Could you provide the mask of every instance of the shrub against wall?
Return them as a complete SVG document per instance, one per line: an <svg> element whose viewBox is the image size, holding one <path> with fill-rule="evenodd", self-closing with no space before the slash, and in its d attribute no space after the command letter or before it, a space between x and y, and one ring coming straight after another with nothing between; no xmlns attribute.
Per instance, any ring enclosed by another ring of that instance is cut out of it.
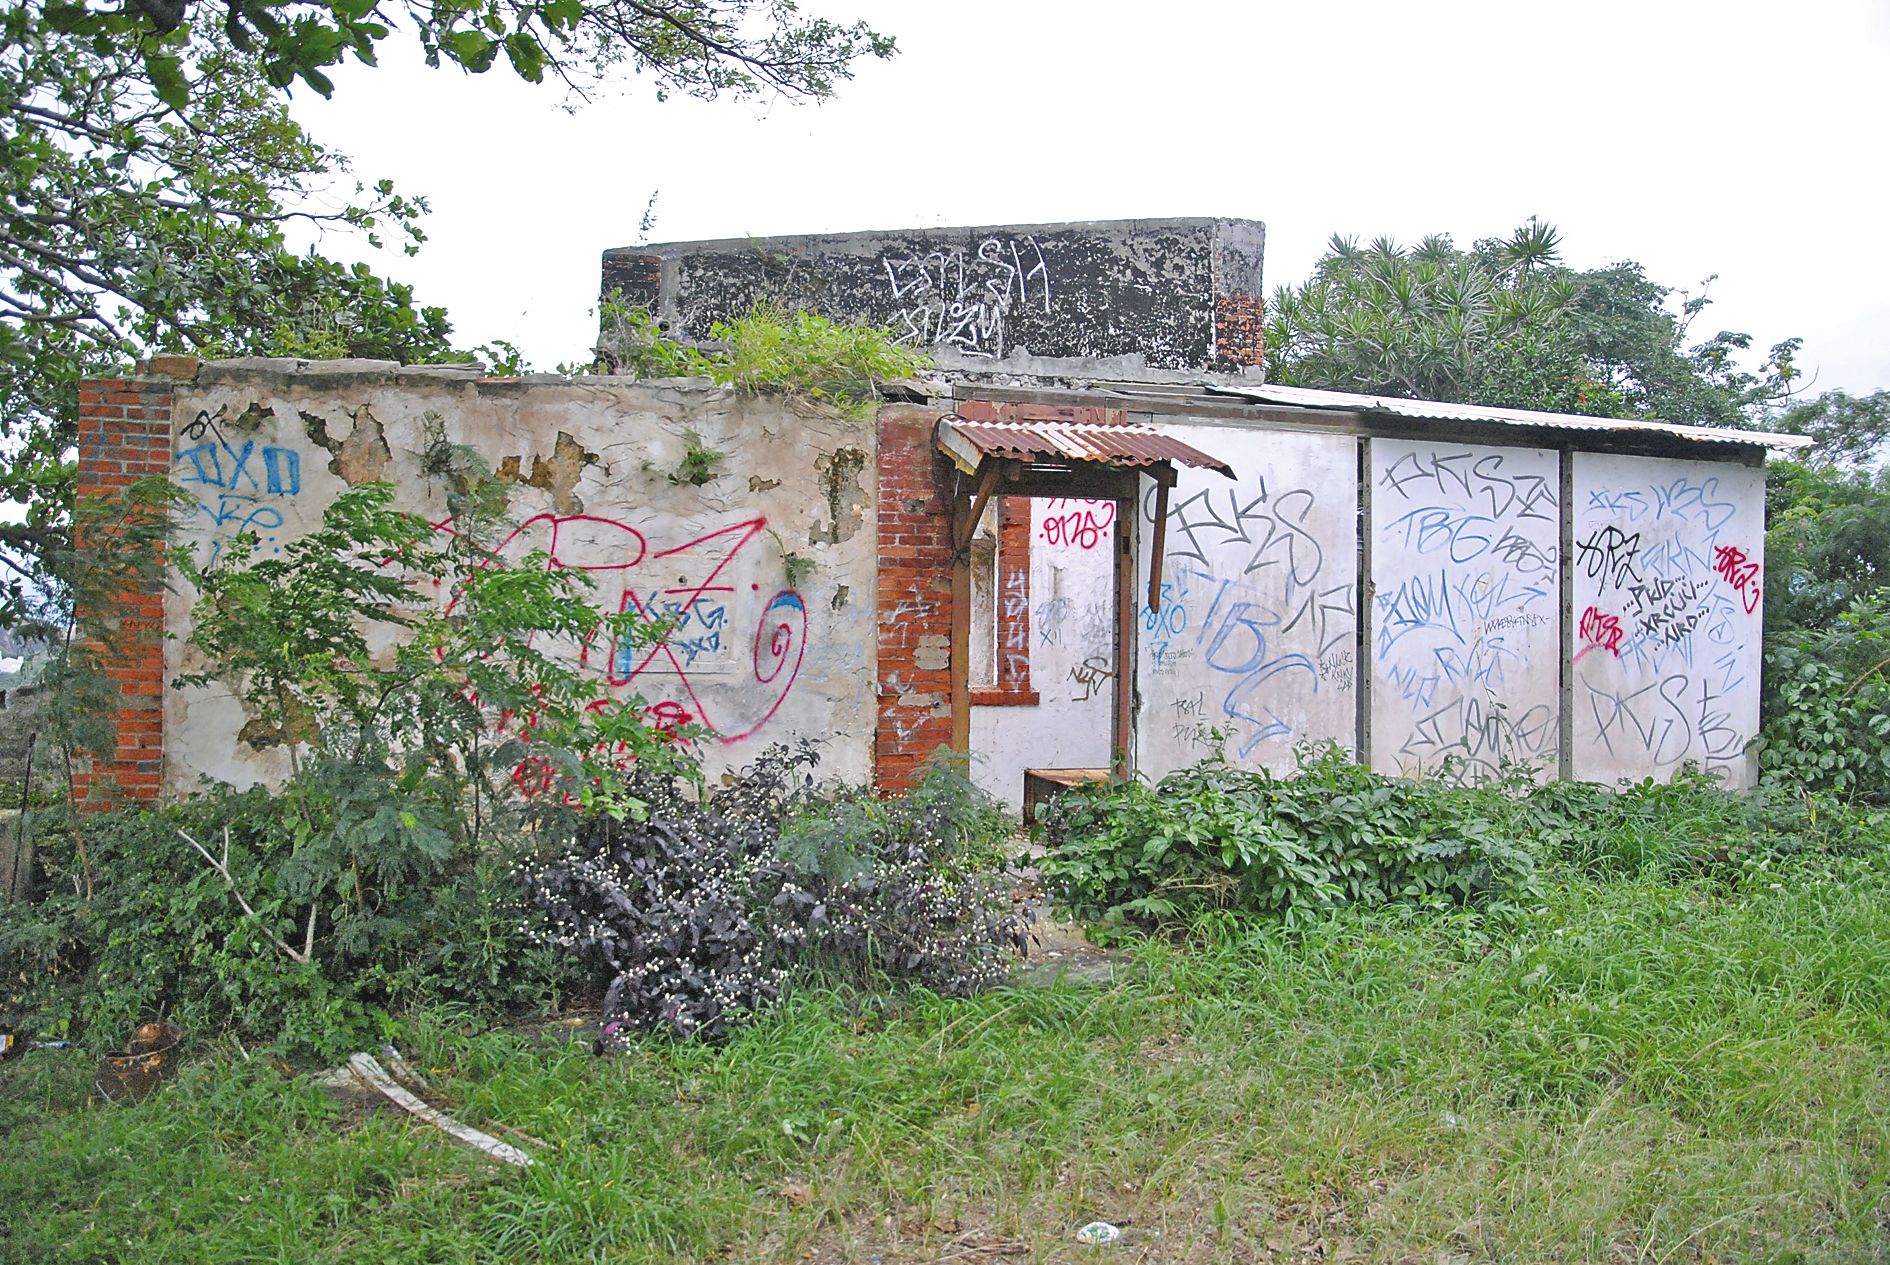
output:
<svg viewBox="0 0 1890 1265"><path fill-rule="evenodd" d="M1464 792L1435 781L1414 782L1385 777L1354 763L1334 744L1303 754L1299 771L1290 777L1239 769L1216 759L1175 773L1153 785L1131 780L1064 795L1045 818L1054 849L1041 866L1065 905L1080 919L1155 923L1220 910L1268 915L1291 924L1339 905L1415 902L1517 901L1534 891L1534 858L1503 835L1489 814L1500 792Z"/></svg>
<svg viewBox="0 0 1890 1265"><path fill-rule="evenodd" d="M585 962L605 990L604 1017L609 1038L640 1030L712 1039L777 1001L796 981L837 976L867 986L898 980L961 996L1002 981L1025 927L993 862L1009 826L995 806L955 768L935 764L912 796L884 802L863 791L821 793L813 784L814 748L775 747L723 789L713 790L676 777L635 778L581 821L568 851L526 873L527 894L541 921L537 937Z"/></svg>
<svg viewBox="0 0 1890 1265"><path fill-rule="evenodd" d="M1290 776L1240 770L1215 760L1175 773L1154 785L1136 781L1082 789L1061 798L1045 815L1053 850L1041 865L1063 907L1085 920L1151 927L1223 912L1259 916L1291 925L1349 906L1469 907L1506 916L1534 908L1549 872L1595 878L1650 876L1665 881L1703 877L1732 884L1763 878L1804 857L1848 856L1883 850L1887 817L1796 786L1766 785L1749 792L1727 792L1710 776L1688 769L1666 784L1649 780L1611 787L1575 782L1536 783L1524 775L1471 788L1385 777L1352 763L1337 748L1302 754L1301 768Z"/></svg>

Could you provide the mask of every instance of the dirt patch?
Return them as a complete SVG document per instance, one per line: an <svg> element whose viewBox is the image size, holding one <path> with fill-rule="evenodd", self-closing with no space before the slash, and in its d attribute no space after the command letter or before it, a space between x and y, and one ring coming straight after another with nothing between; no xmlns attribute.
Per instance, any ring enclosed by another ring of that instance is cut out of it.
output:
<svg viewBox="0 0 1890 1265"><path fill-rule="evenodd" d="M1125 954L1093 944L1078 925L1044 917L1031 929L1031 950L1025 961L1021 977L1024 984L1047 986L1061 983L1106 987L1125 977L1131 965Z"/></svg>

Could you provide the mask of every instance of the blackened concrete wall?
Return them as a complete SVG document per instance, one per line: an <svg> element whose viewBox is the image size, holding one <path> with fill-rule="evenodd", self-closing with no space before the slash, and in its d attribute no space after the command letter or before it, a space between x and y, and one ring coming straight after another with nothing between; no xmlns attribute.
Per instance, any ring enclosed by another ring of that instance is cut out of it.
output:
<svg viewBox="0 0 1890 1265"><path fill-rule="evenodd" d="M1090 372L1140 369L1236 371L1259 366L1264 225L1248 220L1198 218L959 228L673 243L607 251L602 261L603 294L620 290L627 301L647 306L678 335L705 340L714 321L745 312L758 298L807 307L834 318L864 319L892 327L906 342L931 349L944 369L1025 368L1044 359L1083 359Z"/></svg>

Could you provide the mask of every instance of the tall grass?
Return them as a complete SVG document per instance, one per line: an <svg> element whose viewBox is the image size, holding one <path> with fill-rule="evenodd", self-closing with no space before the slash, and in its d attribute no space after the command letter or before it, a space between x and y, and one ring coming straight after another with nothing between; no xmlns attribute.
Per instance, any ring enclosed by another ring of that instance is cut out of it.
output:
<svg viewBox="0 0 1890 1265"><path fill-rule="evenodd" d="M354 1119L258 1058L214 1051L140 1108L86 1107L84 1060L45 1052L1 1072L0 1260L284 1261L979 1260L977 1245L1022 1248L1032 1260L1094 1259L1070 1234L1096 1217L1126 1226L1125 1260L1855 1261L1890 1255L1890 872L1873 857L1707 876L1675 864L1627 862L1618 843L1552 868L1541 905L1495 932L1473 912L1351 911L1290 930L1232 917L1201 925L1188 941L1142 941L1112 988L1003 989L972 1000L803 993L719 1047L647 1043L609 1061L528 1033L470 1032L462 1015L415 1015L398 1035L470 1122L500 1121L550 1144L531 1171L500 1171L397 1118Z"/></svg>

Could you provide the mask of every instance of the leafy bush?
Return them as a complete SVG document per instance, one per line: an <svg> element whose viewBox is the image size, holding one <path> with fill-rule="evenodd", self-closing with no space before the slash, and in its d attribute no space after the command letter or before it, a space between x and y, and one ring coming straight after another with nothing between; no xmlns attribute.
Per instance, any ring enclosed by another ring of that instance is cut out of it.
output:
<svg viewBox="0 0 1890 1265"><path fill-rule="evenodd" d="M1851 602L1834 620L1775 639L1765 658L1769 704L1759 747L1760 764L1766 780L1883 804L1890 803L1890 602L1890 594L1878 589Z"/></svg>
<svg viewBox="0 0 1890 1265"><path fill-rule="evenodd" d="M1507 811L1500 789L1464 791L1434 781L1406 782L1372 773L1331 745L1303 755L1295 777L1240 770L1216 760L1173 774L1153 786L1137 780L1080 790L1061 798L1044 818L1054 849L1041 865L1064 904L1080 919L1153 923L1221 909L1268 915L1292 923L1336 905L1416 901L1519 901L1535 892L1535 858L1504 835L1494 817Z"/></svg>
<svg viewBox="0 0 1890 1265"><path fill-rule="evenodd" d="M1650 780L1612 787L1576 782L1535 783L1522 774L1471 788L1376 775L1329 748L1303 758L1293 776L1236 770L1217 760L1176 773L1156 784L1118 783L1067 794L1043 814L1054 849L1041 865L1062 903L1080 918L1107 923L1162 924L1216 912L1257 915L1293 924L1341 906L1459 904L1504 914L1534 907L1551 866L1585 879L1648 878L1664 882L1700 879L1736 886L1756 880L1773 881L1785 867L1881 852L1890 833L1890 815L1776 783L1738 794L1696 769L1684 769L1667 784Z"/></svg>
<svg viewBox="0 0 1890 1265"><path fill-rule="evenodd" d="M1611 788L1588 783L1560 782L1537 787L1517 802L1513 825L1523 843L1538 854L1593 878L1650 877L1664 882L1704 878L1735 884L1757 875L1771 876L1777 868L1796 859L1854 855L1881 844L1881 821L1829 799L1772 783L1748 792L1729 792L1712 776L1689 767L1664 784L1647 779Z"/></svg>
<svg viewBox="0 0 1890 1265"><path fill-rule="evenodd" d="M813 748L773 748L728 787L714 791L680 778L632 778L622 795L582 818L568 853L527 873L527 895L541 918L540 939L578 956L604 981L606 1030L635 1029L714 1040L740 1020L773 1004L794 981L838 967L860 978L891 977L958 995L998 982L1024 928L1001 881L984 868L1001 815L956 770L936 765L911 797L881 803L862 791L824 799L812 784Z"/></svg>
<svg viewBox="0 0 1890 1265"><path fill-rule="evenodd" d="M40 837L40 863L54 883L43 906L7 911L0 941L9 1007L107 1042L136 1020L174 1013L198 1024L332 1052L362 1035L374 1010L441 993L495 1004L548 993L564 964L525 941L510 866L529 821L545 829L633 765L644 774L686 761L671 737L651 727L636 700L619 705L598 675L581 670L579 649L597 637L632 644L655 634L649 625L597 611L582 572L549 568L541 555L502 567L490 543L507 531L503 494L483 472L446 449L436 455L452 487L453 532L392 508L392 488L370 483L337 496L317 529L263 558L244 534L205 563L178 550L177 567L198 592L189 649L205 667L179 681L222 684L246 706L245 741L284 750L290 772L279 789L232 793L215 787L173 810L68 820L64 836Z"/></svg>
<svg viewBox="0 0 1890 1265"><path fill-rule="evenodd" d="M384 873L363 884L360 904L330 892L330 870L297 845L300 819L267 790L209 792L163 812L117 812L91 818L85 832L97 883L86 893L70 830L44 829L38 839L39 859L52 881L40 902L0 902L0 1010L9 1021L49 1035L78 1037L109 1046L147 1018L168 1017L196 1035L229 1030L246 1038L338 1056L377 1035L380 1015L422 1001L453 999L491 1013L548 1001L570 980L569 963L528 940L519 930L523 909L505 853L519 843ZM227 830L229 882L202 861L179 832L201 839L221 859ZM319 937L305 943L306 910L318 911ZM281 951L284 944L314 950L299 962Z"/></svg>

